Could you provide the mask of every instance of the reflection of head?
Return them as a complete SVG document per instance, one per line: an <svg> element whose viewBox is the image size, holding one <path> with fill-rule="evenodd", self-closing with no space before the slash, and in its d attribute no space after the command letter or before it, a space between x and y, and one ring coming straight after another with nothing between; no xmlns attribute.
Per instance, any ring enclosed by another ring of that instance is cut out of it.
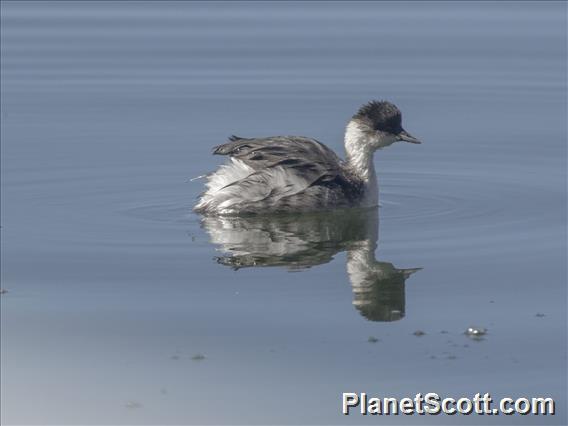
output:
<svg viewBox="0 0 568 426"><path fill-rule="evenodd" d="M359 282L350 275L353 292L353 304L360 313L366 318L371 321L381 321L386 322L399 320L405 316L405 281L411 274L421 269L420 268L410 269L398 269L394 267L392 263L380 262L376 262L373 268L363 277L359 274L355 274L360 278Z"/></svg>
<svg viewBox="0 0 568 426"><path fill-rule="evenodd" d="M354 294L353 303L363 316L372 321L393 321L404 317L405 301L405 280L418 269L397 269L390 263L376 261L375 256L378 234L378 209L352 209L299 215L232 217L203 217L202 225L210 235L211 241L225 253L217 258L218 263L231 267L236 270L246 267L257 267L282 266L292 270L304 269L331 261L336 254L342 251L347 251L347 270Z"/></svg>

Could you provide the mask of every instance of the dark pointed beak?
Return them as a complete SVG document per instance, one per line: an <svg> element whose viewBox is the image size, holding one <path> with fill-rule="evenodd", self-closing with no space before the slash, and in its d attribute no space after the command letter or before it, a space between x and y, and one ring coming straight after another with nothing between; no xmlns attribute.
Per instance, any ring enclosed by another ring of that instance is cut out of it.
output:
<svg viewBox="0 0 568 426"><path fill-rule="evenodd" d="M398 272L402 273L402 274L404 278L405 279L409 278L411 275L423 269L424 268L410 268L408 269L398 269Z"/></svg>
<svg viewBox="0 0 568 426"><path fill-rule="evenodd" d="M422 142L418 139L411 135L403 129L397 136L400 141L403 141L416 144L421 144Z"/></svg>

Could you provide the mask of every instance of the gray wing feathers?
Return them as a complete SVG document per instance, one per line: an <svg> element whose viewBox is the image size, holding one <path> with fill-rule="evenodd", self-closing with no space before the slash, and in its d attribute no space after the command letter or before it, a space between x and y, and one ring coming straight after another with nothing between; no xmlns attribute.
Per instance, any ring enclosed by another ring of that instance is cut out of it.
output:
<svg viewBox="0 0 568 426"><path fill-rule="evenodd" d="M229 138L230 142L214 148L213 153L217 155L228 155L244 162L249 166L257 170L278 165L293 166L298 169L301 165L311 164L323 168L338 169L340 160L335 153L324 145L314 139L295 136L282 136L263 138L241 138L233 135Z"/></svg>
<svg viewBox="0 0 568 426"><path fill-rule="evenodd" d="M266 138L240 138L233 135L227 143L214 148L213 154L230 156L235 167L246 168L249 172L234 179L222 186L206 192L202 197L202 202L197 206L204 205L199 211L225 214L238 213L255 213L265 211L284 211L308 209L332 199L337 203L337 190L345 180L341 166L341 161L334 152L314 139L292 136L281 136Z"/></svg>

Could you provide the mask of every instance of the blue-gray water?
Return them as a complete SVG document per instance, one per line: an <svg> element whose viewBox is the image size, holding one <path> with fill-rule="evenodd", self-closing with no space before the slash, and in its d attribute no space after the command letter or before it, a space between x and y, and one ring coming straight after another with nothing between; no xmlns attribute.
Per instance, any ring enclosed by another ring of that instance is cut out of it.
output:
<svg viewBox="0 0 568 426"><path fill-rule="evenodd" d="M517 2L208 3L194 2L1 2L2 140L2 267L1 380L1 424L368 423L566 424L566 2ZM361 103L374 98L388 98L402 109L405 128L423 140L423 145L398 144L376 154L381 200L378 250L368 249L368 274L348 273L346 266L354 251L374 244L377 217L312 217L254 222L201 221L190 209L204 182L188 180L212 170L223 160L209 153L231 133L243 136L294 134L313 136L341 153L344 124ZM459 398L489 391L493 397L551 396L557 399L557 416L445 416L381 417L341 416L341 392L365 392L378 396L412 396L421 391ZM470 324L488 328L485 340L475 342L462 334ZM394 268L422 268L404 281Z"/></svg>

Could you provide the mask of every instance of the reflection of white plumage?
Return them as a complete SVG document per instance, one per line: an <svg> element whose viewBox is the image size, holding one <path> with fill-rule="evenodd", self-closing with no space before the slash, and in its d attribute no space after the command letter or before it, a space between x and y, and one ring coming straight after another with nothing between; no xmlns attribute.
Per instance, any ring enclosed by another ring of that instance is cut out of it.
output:
<svg viewBox="0 0 568 426"><path fill-rule="evenodd" d="M230 156L231 162L222 166L215 172L207 176L206 190L201 196L195 208L196 212L213 215L232 215L277 212L313 211L341 207L371 207L377 205L377 184L373 161L373 153L378 149L388 146L397 141L421 143L402 128L400 111L392 103L375 101L362 106L348 123L345 136L346 160L342 160L331 150L314 139L296 136L279 136L263 138L243 138L232 136L229 142L214 148L214 154Z"/></svg>
<svg viewBox="0 0 568 426"><path fill-rule="evenodd" d="M339 210L323 213L312 213L297 215L232 217L204 216L202 225L210 235L212 243L216 244L224 254L216 259L219 263L233 268L283 266L293 270L298 270L330 262L336 254L342 251L347 251L347 270L353 293L353 304L365 318L375 321L393 321L403 317L405 310L405 279L421 268L409 269L398 269L391 263L377 261L375 257L378 235L378 213L376 208L364 209Z"/></svg>

